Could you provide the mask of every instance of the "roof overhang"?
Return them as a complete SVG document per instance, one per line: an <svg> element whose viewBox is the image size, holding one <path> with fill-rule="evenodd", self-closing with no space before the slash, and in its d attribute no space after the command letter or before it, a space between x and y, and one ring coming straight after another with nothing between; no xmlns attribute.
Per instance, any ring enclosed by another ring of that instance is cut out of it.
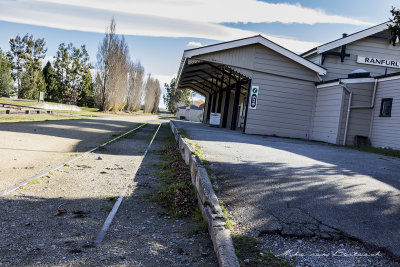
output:
<svg viewBox="0 0 400 267"><path fill-rule="evenodd" d="M367 37L378 33L388 29L388 25L392 23L390 22L384 22L384 23L374 26L347 36L330 42L314 48L300 55L303 57L307 57L311 56L315 54L320 54L325 52L347 44Z"/></svg>
<svg viewBox="0 0 400 267"><path fill-rule="evenodd" d="M324 75L327 73L326 69L308 60L285 48L267 39L260 35L255 36L242 39L232 41L220 43L213 45L192 49L184 51L183 58L190 58L205 54L245 46L255 44L260 44L288 58L314 71L320 75Z"/></svg>

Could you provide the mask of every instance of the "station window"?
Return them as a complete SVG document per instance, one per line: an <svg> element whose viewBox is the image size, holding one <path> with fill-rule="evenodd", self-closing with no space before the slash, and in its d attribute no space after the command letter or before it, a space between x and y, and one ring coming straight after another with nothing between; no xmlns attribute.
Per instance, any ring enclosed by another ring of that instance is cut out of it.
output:
<svg viewBox="0 0 400 267"><path fill-rule="evenodd" d="M392 104L393 98L383 98L381 104L380 113L380 117L391 117Z"/></svg>

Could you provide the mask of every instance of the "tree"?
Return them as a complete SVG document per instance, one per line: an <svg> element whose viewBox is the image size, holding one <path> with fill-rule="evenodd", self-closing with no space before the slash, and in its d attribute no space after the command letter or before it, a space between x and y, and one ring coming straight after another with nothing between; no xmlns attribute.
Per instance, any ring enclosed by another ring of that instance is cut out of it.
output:
<svg viewBox="0 0 400 267"><path fill-rule="evenodd" d="M92 77L90 71L87 71L83 77L83 78L80 85L80 89L78 97L78 105L81 106L90 107L94 107L95 103L94 102L94 87Z"/></svg>
<svg viewBox="0 0 400 267"><path fill-rule="evenodd" d="M2 51L0 48L0 96L8 96L12 93L13 83L12 85L11 69L11 65L8 60L6 56Z"/></svg>
<svg viewBox="0 0 400 267"><path fill-rule="evenodd" d="M128 68L128 88L127 97L126 110L131 112L139 110L140 108L143 92L143 85L144 69L140 62L134 63L130 62Z"/></svg>
<svg viewBox="0 0 400 267"><path fill-rule="evenodd" d="M393 46L399 41L400 37L400 9L397 9L394 7L393 6L390 12L391 12L392 17L390 20L390 22L392 23L388 24L388 28L391 33L392 36L390 41L393 45Z"/></svg>
<svg viewBox="0 0 400 267"><path fill-rule="evenodd" d="M97 70L98 70L95 81L95 101L100 110L120 110L124 108L126 104L126 98L128 85L129 55L128 47L123 36L119 37L116 33L116 25L114 19L112 19L109 28L105 34L103 40L99 45L97 56Z"/></svg>
<svg viewBox="0 0 400 267"><path fill-rule="evenodd" d="M170 112L175 114L177 112L178 106L182 104L189 105L190 105L191 100L190 102L191 91L187 89L179 89L179 91L176 87L176 80L174 77L169 84L165 84L164 86L166 90L166 94L163 95L163 99L165 104L166 104L167 108Z"/></svg>
<svg viewBox="0 0 400 267"><path fill-rule="evenodd" d="M57 82L58 96L62 98L62 102L70 104L77 104L78 100L78 95L80 94L81 86L84 77L90 69L92 67L89 63L89 56L84 44L80 48L74 47L72 43L66 45L63 43L59 45L59 46L54 63L55 75Z"/></svg>
<svg viewBox="0 0 400 267"><path fill-rule="evenodd" d="M58 86L56 77L54 69L50 61L48 61L43 69L43 73L45 84L46 82L46 101L59 102L61 102L62 98L58 89Z"/></svg>
<svg viewBox="0 0 400 267"><path fill-rule="evenodd" d="M24 97L29 96L34 97L41 88L36 87L42 84L40 72L41 72L41 61L45 56L47 51L46 44L43 38L41 39L34 39L32 35L26 34L22 39L19 35L9 40L10 50L7 54L7 57L11 64L12 74L13 79L18 83L18 97ZM27 84L23 84L24 81Z"/></svg>
<svg viewBox="0 0 400 267"><path fill-rule="evenodd" d="M41 70L37 71L36 69L29 67L28 67L21 78L21 86L18 90L18 96L19 98L30 99L38 99L39 95L39 92L45 92L46 88L46 84L45 83L43 74Z"/></svg>
<svg viewBox="0 0 400 267"><path fill-rule="evenodd" d="M158 111L160 98L161 94L161 90L160 85L158 79L153 78L149 73L146 83L145 88L145 95L144 112L147 113L155 113Z"/></svg>

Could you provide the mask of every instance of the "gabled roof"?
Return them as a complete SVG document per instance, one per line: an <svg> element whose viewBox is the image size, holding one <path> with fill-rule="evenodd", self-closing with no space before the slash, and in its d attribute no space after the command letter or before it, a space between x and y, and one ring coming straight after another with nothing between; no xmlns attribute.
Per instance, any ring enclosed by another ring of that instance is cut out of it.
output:
<svg viewBox="0 0 400 267"><path fill-rule="evenodd" d="M303 57L307 57L313 54L320 54L322 53L347 44L367 37L378 33L388 29L388 25L391 23L389 21L366 29L346 36L346 37L341 38L327 43L314 48L300 55Z"/></svg>
<svg viewBox="0 0 400 267"><path fill-rule="evenodd" d="M182 65L189 58L200 55L239 47L244 46L255 44L260 44L290 59L312 70L321 75L325 75L327 73L326 69L318 65L275 43L271 41L260 35L256 35L256 36L225 42L193 49L185 50L183 55L180 71L183 66ZM180 74L178 73L178 79Z"/></svg>

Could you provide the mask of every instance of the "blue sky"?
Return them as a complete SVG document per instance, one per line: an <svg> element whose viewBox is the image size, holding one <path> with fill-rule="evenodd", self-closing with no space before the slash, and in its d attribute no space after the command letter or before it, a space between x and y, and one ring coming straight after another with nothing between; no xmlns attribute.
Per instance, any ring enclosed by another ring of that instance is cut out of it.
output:
<svg viewBox="0 0 400 267"><path fill-rule="evenodd" d="M340 37L342 33L352 33L388 20L392 6L400 7L400 2L392 0L320 0L298 1L288 0L284 1L270 0L266 1L246 0L137 0L131 1L119 0L0 0L0 48L4 51L9 50L8 38L18 35L32 34L37 38L45 38L48 48L47 57L55 56L59 44L72 42L76 46L86 44L93 65L95 62L98 45L111 18L115 18L117 25L117 32L124 34L133 60L140 60L146 71L159 78L162 83L168 81L177 72L183 51L198 45L206 45L252 35L261 34L296 52L302 52L314 46Z"/></svg>

